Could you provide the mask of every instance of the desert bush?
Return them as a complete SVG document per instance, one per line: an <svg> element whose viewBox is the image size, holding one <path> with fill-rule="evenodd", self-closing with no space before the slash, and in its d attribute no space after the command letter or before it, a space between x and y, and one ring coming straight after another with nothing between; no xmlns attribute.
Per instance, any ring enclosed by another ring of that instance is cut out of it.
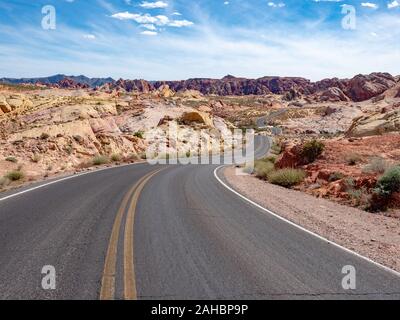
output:
<svg viewBox="0 0 400 320"><path fill-rule="evenodd" d="M277 157L278 156L273 155L269 156L262 160L273 163L274 164L276 163Z"/></svg>
<svg viewBox="0 0 400 320"><path fill-rule="evenodd" d="M71 145L69 145L64 148L64 149L68 155L71 155L73 152L73 146Z"/></svg>
<svg viewBox="0 0 400 320"><path fill-rule="evenodd" d="M8 185L9 183L9 179L6 177L1 177L0 180L0 188L2 188Z"/></svg>
<svg viewBox="0 0 400 320"><path fill-rule="evenodd" d="M134 133L134 136L138 138L143 139L144 137L144 132L142 131L138 131Z"/></svg>
<svg viewBox="0 0 400 320"><path fill-rule="evenodd" d="M370 206L371 196L366 188L362 187L364 188L357 189L351 188L347 190L347 192L350 198L353 202L355 206L359 207L363 207L363 209L367 209Z"/></svg>
<svg viewBox="0 0 400 320"><path fill-rule="evenodd" d="M388 162L384 159L380 157L374 157L372 158L371 158L368 164L364 167L362 171L365 173L377 173L381 174L385 172L390 166Z"/></svg>
<svg viewBox="0 0 400 320"><path fill-rule="evenodd" d="M45 140L49 138L51 136L47 133L42 133L40 137L40 139Z"/></svg>
<svg viewBox="0 0 400 320"><path fill-rule="evenodd" d="M5 160L9 162L17 163L19 161L14 157L7 157Z"/></svg>
<svg viewBox="0 0 400 320"><path fill-rule="evenodd" d="M359 154L355 153L349 153L345 155L345 162L349 165L353 166L357 164L360 160L361 162L361 156Z"/></svg>
<svg viewBox="0 0 400 320"><path fill-rule="evenodd" d="M5 179L6 178L12 181L16 181L20 180L24 178L24 173L18 170L14 170L14 171L9 172L5 175Z"/></svg>
<svg viewBox="0 0 400 320"><path fill-rule="evenodd" d="M282 153L282 146L278 143L276 142L275 141L271 147L271 153L276 154L274 155L278 155Z"/></svg>
<svg viewBox="0 0 400 320"><path fill-rule="evenodd" d="M124 160L127 161L135 161L140 159L140 156L139 155L135 153L132 153L126 157L125 158Z"/></svg>
<svg viewBox="0 0 400 320"><path fill-rule="evenodd" d="M120 154L112 154L111 156L111 160L114 162L118 162L121 161L122 157Z"/></svg>
<svg viewBox="0 0 400 320"><path fill-rule="evenodd" d="M314 162L323 152L325 148L325 147L324 143L315 139L305 143L302 148L302 157L304 158L305 162L310 163Z"/></svg>
<svg viewBox="0 0 400 320"><path fill-rule="evenodd" d="M105 164L109 162L109 160L106 156L98 155L99 156L95 156L92 160L92 164L95 165L101 165Z"/></svg>
<svg viewBox="0 0 400 320"><path fill-rule="evenodd" d="M391 168L387 170L386 171L382 177L378 180L377 186L375 190L376 193L383 197L389 197L395 192L399 192L400 190L400 165Z"/></svg>
<svg viewBox="0 0 400 320"><path fill-rule="evenodd" d="M303 170L286 168L288 169L283 169L270 172L268 176L268 181L273 184L279 185L285 187L290 187L298 184L304 180L306 176L305 172Z"/></svg>
<svg viewBox="0 0 400 320"><path fill-rule="evenodd" d="M268 175L275 169L274 166L274 164L268 161L257 160L259 161L255 161L254 168L255 174L258 178L266 180L268 179Z"/></svg>
<svg viewBox="0 0 400 320"><path fill-rule="evenodd" d="M41 157L38 155L36 154L32 156L31 159L32 162L37 163L41 160Z"/></svg>
<svg viewBox="0 0 400 320"><path fill-rule="evenodd" d="M331 174L329 178L329 182L333 182L343 179L345 177L343 173L339 172L335 172Z"/></svg>

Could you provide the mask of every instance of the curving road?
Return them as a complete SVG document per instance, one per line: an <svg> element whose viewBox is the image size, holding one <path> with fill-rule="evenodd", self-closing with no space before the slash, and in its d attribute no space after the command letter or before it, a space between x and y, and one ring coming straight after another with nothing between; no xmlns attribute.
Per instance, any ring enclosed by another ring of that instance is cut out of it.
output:
<svg viewBox="0 0 400 320"><path fill-rule="evenodd" d="M335 246L267 213L236 195L217 180L214 174L222 175L217 165L158 165L138 164L99 171L64 180L48 185L38 184L39 188L30 191L26 188L0 196L0 299L355 299L400 299L400 276ZM342 267L350 264L356 268L356 290L343 290L342 285ZM56 290L42 289L42 268L46 265L54 266L56 273ZM258 141L257 155L263 155L269 146Z"/></svg>

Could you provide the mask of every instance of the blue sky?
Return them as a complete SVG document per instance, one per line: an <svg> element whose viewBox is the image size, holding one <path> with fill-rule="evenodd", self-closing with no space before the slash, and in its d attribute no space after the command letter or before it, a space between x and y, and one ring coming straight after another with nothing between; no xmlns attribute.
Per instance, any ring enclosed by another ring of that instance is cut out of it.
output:
<svg viewBox="0 0 400 320"><path fill-rule="evenodd" d="M254 78L267 75L288 76L301 76L316 80L328 77L350 77L358 73L384 71L400 75L400 0L373 0L357 1L335 0L227 0L145 0L0 0L0 77L36 77L61 73L77 75L84 74L91 77L140 78L151 80L174 80L195 77L211 77L220 78L227 74ZM46 30L42 28L42 7L51 4L56 10L56 30ZM356 11L356 29L349 30L342 28L342 19L346 16L342 12L342 5L353 5Z"/></svg>

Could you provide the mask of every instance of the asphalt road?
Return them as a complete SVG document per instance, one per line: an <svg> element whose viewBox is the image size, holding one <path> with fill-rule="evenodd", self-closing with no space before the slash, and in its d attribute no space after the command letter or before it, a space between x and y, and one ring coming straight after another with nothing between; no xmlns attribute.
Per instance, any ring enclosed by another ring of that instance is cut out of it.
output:
<svg viewBox="0 0 400 320"><path fill-rule="evenodd" d="M400 277L378 266L299 229L265 212L242 199L223 186L213 175L217 165L157 165L140 164L109 169L75 177L2 200L6 195L0 195L0 299L357 299L400 299ZM342 268L347 265L355 266L356 274L356 290L344 290L342 286ZM56 273L56 290L42 289L42 268L46 265L54 266ZM257 154L264 154L266 145L258 143Z"/></svg>

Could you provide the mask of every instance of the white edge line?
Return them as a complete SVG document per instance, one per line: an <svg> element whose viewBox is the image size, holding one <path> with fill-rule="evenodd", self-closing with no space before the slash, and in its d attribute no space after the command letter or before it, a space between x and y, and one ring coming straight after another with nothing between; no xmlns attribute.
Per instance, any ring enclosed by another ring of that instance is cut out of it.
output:
<svg viewBox="0 0 400 320"><path fill-rule="evenodd" d="M317 234L309 230L308 230L301 226L275 213L270 210L265 208L241 194L229 186L220 179L217 173L221 168L226 167L226 165L222 165L214 170L214 175L217 180L227 189L254 206L271 215L309 234L315 237L332 245L358 257L383 269L399 277L400 277L400 273L390 268L372 260L358 253L340 245Z"/></svg>
<svg viewBox="0 0 400 320"><path fill-rule="evenodd" d="M77 174L75 174L46 183L35 187L29 188L20 192L18 192L2 198L0 198L0 202L4 201L9 199L29 192L46 187L47 186L58 183L64 181L79 177L84 175L91 174L107 170L119 168L127 166L139 165L140 164L144 164L147 162L139 162L137 163L120 165L118 166L108 167L89 171Z"/></svg>

